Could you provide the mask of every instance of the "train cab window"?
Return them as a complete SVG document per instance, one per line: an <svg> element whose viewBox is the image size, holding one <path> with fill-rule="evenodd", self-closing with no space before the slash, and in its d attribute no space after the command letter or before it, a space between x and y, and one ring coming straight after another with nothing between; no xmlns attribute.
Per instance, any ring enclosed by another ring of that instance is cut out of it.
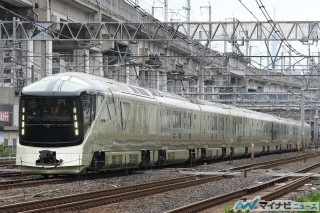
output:
<svg viewBox="0 0 320 213"><path fill-rule="evenodd" d="M78 99L73 97L33 97L23 96L20 100L20 110L21 114L19 117L19 121L21 128L20 133L20 144L26 145L47 147L52 146L67 146L77 144L81 142L81 137L82 135L80 131L81 124L78 119L79 117L79 110Z"/></svg>

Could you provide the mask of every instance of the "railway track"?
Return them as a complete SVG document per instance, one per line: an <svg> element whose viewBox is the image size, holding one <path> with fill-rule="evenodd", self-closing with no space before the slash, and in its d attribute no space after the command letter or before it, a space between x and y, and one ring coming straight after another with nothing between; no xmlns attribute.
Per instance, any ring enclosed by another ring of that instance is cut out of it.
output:
<svg viewBox="0 0 320 213"><path fill-rule="evenodd" d="M129 190L127 191L118 192L107 190L87 193L82 195L72 195L54 198L45 200L46 201L29 202L0 207L0 212L20 212L24 211L29 212L52 212L58 209L63 210L75 210L89 208L112 203L149 195L173 190L175 187L182 188L200 184L221 179L224 177L217 177L203 178L199 179L199 177L191 176L193 177L185 177L180 179L179 182L185 182L183 183L177 183L177 186L170 185L170 183L160 182L151 183L151 185L146 185L142 184L142 186L138 185L132 186L130 190L127 186L118 189L123 190ZM8 185L4 184L0 185L0 189L4 190L19 187L24 187L33 186L41 184L48 184L61 183L71 181L75 181L76 178L73 179L57 178L51 179L42 179L34 181L29 181L25 180L21 183L13 181ZM280 164L289 163L293 161L302 160L311 157L316 157L317 155L313 154L311 155L303 156L286 159L282 159ZM318 164L296 172L306 172L320 165ZM248 193L249 190L240 190L233 196L240 196L244 193ZM282 181L286 180L286 176L275 180L276 181ZM269 166L274 166L275 161L271 161ZM226 195L226 197L221 199L232 198L231 195ZM258 166L258 164L252 164L252 168ZM276 182L265 183L273 185ZM261 166L267 166L264 162ZM243 166L236 169L239 169L243 168ZM247 164L245 168L249 168ZM187 183L191 181L195 183ZM252 188L249 191L254 191ZM262 184L260 188L264 187Z"/></svg>
<svg viewBox="0 0 320 213"><path fill-rule="evenodd" d="M19 176L23 179L15 180L0 181L0 191L3 190L8 190L16 188L29 187L42 185L49 184L55 184L66 183L74 181L92 180L94 179L105 178L107 174L103 173L96 173L88 174L81 176L67 176L48 178L39 177L33 178L24 179L24 176L31 176L27 174L26 173L22 177L20 172L20 175L17 174L17 175L13 177L19 177ZM121 172L113 172L115 173L108 174L108 177L118 176L119 175L123 175L123 173ZM0 176L1 178L1 173Z"/></svg>
<svg viewBox="0 0 320 213"><path fill-rule="evenodd" d="M173 213L198 212L202 210L207 209L216 205L244 196L275 184L276 183L287 181L287 177L281 177L263 184L258 185L253 187L243 189L222 195L223 196L218 196L202 201L185 206L166 212L167 213ZM277 198L285 194L290 191L294 190L302 186L310 180L310 176L306 177L302 177L289 183L284 186L277 189L275 191L261 197L261 200L269 201Z"/></svg>
<svg viewBox="0 0 320 213"><path fill-rule="evenodd" d="M99 206L135 198L159 193L176 189L188 187L222 179L224 177L215 176L203 178L200 178L196 176L189 176L185 177L149 183L124 187L114 189L91 192L87 193L64 196L51 199L47 199L42 201L28 202L11 205L4 206L0 207L0 212L44 212L67 211L73 211L88 208Z"/></svg>
<svg viewBox="0 0 320 213"><path fill-rule="evenodd" d="M11 160L7 160L9 161L0 161L0 167L11 166L15 165L16 162Z"/></svg>
<svg viewBox="0 0 320 213"><path fill-rule="evenodd" d="M21 172L0 172L0 177L17 177L22 176Z"/></svg>
<svg viewBox="0 0 320 213"><path fill-rule="evenodd" d="M74 181L78 181L80 177L66 177L64 178L56 178L50 179L36 178L25 180L22 179L18 180L11 180L4 182L0 182L0 190L7 190L15 188L28 187L37 186L35 185L51 184L69 182ZM257 169L268 168L279 165L296 161L310 158L319 156L320 154L314 153L310 154L304 155L303 156L293 157L280 160L282 161L277 160L266 162L260 163L248 164L243 166L237 167L230 169L232 171L244 169L248 171L251 170ZM7 173L0 173L0 177L17 177L22 176L21 172L11 172ZM80 179L82 180L98 178L105 177L104 175L93 174L93 175L89 174L86 176L81 176ZM24 174L25 177L28 174ZM54 181L57 180L56 182Z"/></svg>
<svg viewBox="0 0 320 213"><path fill-rule="evenodd" d="M16 188L28 187L41 185L46 184L56 184L70 182L76 180L73 178L55 178L51 179L39 178L34 178L36 179L20 180L12 180L4 182L0 182L0 190L8 190Z"/></svg>
<svg viewBox="0 0 320 213"><path fill-rule="evenodd" d="M320 156L320 153L309 153L311 154L306 154L299 156L292 157L278 160L280 159L266 162L255 163L244 165L230 169L228 170L231 171L244 170L251 171L249 170L263 169L270 168L276 166L294 162L303 160L306 161L306 159L312 158Z"/></svg>
<svg viewBox="0 0 320 213"><path fill-rule="evenodd" d="M229 193L211 198L185 206L178 208L172 210L165 213L177 213L194 212L198 212L212 207L235 199L239 199L242 197L252 193L257 192L261 190L271 186L277 183L288 181L288 177L280 177L268 182L251 187L242 189ZM310 181L311 177L307 175L306 177L302 177L295 180L283 186L278 188L272 192L265 195L261 196L261 200L269 201L280 197L285 194L294 190L302 186L306 183ZM303 173L307 172L320 166L320 163L318 163L303 169L297 171L295 172Z"/></svg>
<svg viewBox="0 0 320 213"><path fill-rule="evenodd" d="M127 200L173 190L197 185L222 179L224 177L214 176L205 178L201 178L197 176L188 176L186 177L173 179L169 180L118 188L109 190L104 190L86 193L84 194L78 194L59 197L42 201L28 202L4 206L0 207L0 212L44 212L67 211L73 211L81 209L85 209ZM288 177L281 177L253 187L243 189L197 203L170 211L171 212L194 212L214 206L230 200L235 199L260 190L278 183L283 182L288 180ZM276 191L261 198L265 200L277 198L277 197L304 184L309 181L310 177L305 177L284 186L286 187L281 187L281 191ZM306 172L316 167L320 166L320 162L319 164L314 165L296 172Z"/></svg>

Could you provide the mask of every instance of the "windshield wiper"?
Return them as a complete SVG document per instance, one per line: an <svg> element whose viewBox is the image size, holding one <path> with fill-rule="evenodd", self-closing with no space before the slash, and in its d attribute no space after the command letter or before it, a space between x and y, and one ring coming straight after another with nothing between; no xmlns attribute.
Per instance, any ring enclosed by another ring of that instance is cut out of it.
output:
<svg viewBox="0 0 320 213"><path fill-rule="evenodd" d="M62 127L60 128L64 127L64 125L61 121L53 122L52 120L52 124L53 124L58 127Z"/></svg>
<svg viewBox="0 0 320 213"><path fill-rule="evenodd" d="M42 123L40 120L41 119L37 119L36 121L41 124L42 127L48 128L51 127L47 124Z"/></svg>

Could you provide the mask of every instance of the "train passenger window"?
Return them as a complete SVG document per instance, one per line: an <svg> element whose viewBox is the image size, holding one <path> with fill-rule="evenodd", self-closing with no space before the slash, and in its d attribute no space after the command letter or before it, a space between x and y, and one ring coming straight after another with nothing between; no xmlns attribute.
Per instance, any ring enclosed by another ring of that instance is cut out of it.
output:
<svg viewBox="0 0 320 213"><path fill-rule="evenodd" d="M111 119L111 117L109 111L108 106L109 105L105 104L101 114L101 118L100 120L101 122L105 122Z"/></svg>
<svg viewBox="0 0 320 213"><path fill-rule="evenodd" d="M97 95L96 100L96 104L97 112L98 110L101 106L103 102L104 96L102 95Z"/></svg>
<svg viewBox="0 0 320 213"><path fill-rule="evenodd" d="M130 109L130 104L125 102L120 102L121 108L121 122L122 130L125 130L127 125L128 118Z"/></svg>
<svg viewBox="0 0 320 213"><path fill-rule="evenodd" d="M114 99L113 95L111 94L112 95L108 95L107 99L107 103L109 110L111 118L115 116L116 116L116 111Z"/></svg>
<svg viewBox="0 0 320 213"><path fill-rule="evenodd" d="M173 128L181 128L181 113L176 111L173 111Z"/></svg>
<svg viewBox="0 0 320 213"><path fill-rule="evenodd" d="M217 130L217 117L215 116L213 116L212 125L213 130Z"/></svg>
<svg viewBox="0 0 320 213"><path fill-rule="evenodd" d="M85 95L81 97L82 104L83 116L83 124L85 134L86 132L89 128L91 121L90 119L91 115L90 117L91 107L91 100L90 95Z"/></svg>
<svg viewBox="0 0 320 213"><path fill-rule="evenodd" d="M83 115L83 122L84 132L86 132L89 128L91 126L91 122L95 119L96 109L96 96L94 95L85 95L81 96Z"/></svg>
<svg viewBox="0 0 320 213"><path fill-rule="evenodd" d="M91 98L91 110L90 119L90 123L95 119L96 113L96 108L97 110L96 105L96 95L92 95Z"/></svg>

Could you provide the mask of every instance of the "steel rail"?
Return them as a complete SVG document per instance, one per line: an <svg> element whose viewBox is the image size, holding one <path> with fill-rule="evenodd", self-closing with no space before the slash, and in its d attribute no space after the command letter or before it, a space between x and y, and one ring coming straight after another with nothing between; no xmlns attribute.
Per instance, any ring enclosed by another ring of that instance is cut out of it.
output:
<svg viewBox="0 0 320 213"><path fill-rule="evenodd" d="M113 189L90 192L82 194L78 194L63 196L51 199L47 199L42 201L35 201L16 204L4 206L0 207L0 212L53 212L57 210L77 210L96 206L103 205L114 202L117 202L138 197L154 194L179 188L187 187L192 185L196 185L218 180L224 177L214 176L212 177L199 179L199 177L195 176L189 176L185 177L155 182L124 187Z"/></svg>
<svg viewBox="0 0 320 213"><path fill-rule="evenodd" d="M233 192L211 198L198 202L168 211L165 213L177 213L196 212L210 208L214 206L240 197L260 190L280 182L287 181L289 177L281 177L271 181L251 187L243 189L238 190ZM310 181L310 175L300 178L289 183L283 186L276 189L275 191L261 197L261 200L272 200L277 198L304 185L306 183ZM306 172L315 168L319 166L320 163L313 165L298 171Z"/></svg>

